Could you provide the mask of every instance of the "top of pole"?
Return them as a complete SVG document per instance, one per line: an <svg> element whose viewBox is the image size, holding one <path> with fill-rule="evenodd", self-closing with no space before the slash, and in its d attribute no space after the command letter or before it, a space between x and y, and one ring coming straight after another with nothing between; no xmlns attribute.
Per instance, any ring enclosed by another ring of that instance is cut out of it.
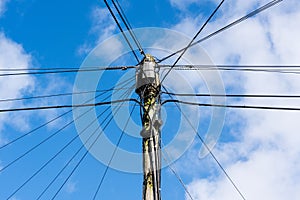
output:
<svg viewBox="0 0 300 200"><path fill-rule="evenodd" d="M156 89L160 86L159 75L159 68L153 56L147 53L141 62L141 63L137 69L136 74L136 93L140 95L141 96L143 96L143 92L146 86L147 87L152 87Z"/></svg>

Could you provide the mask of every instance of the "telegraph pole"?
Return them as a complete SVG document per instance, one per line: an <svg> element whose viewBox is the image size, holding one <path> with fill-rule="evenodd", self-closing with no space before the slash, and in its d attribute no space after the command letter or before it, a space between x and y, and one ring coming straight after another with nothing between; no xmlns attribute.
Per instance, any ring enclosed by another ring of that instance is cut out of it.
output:
<svg viewBox="0 0 300 200"><path fill-rule="evenodd" d="M157 64L152 56L148 54L146 54L139 67L136 73L136 93L140 96L143 107L142 122L143 127L141 133L140 133L143 138L142 144L143 146L143 169L144 173L143 180L143 200L161 200L161 195L160 191L161 185L161 142L160 144L161 137L161 133L160 129L162 122L160 112L160 90L159 69Z"/></svg>

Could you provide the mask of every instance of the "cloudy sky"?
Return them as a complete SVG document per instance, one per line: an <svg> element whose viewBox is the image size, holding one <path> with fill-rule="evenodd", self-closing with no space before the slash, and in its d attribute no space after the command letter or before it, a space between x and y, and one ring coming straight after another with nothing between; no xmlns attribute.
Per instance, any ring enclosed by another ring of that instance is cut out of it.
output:
<svg viewBox="0 0 300 200"><path fill-rule="evenodd" d="M26 73L28 68L79 67L92 50L100 44L101 55L106 55L112 51L120 53L124 42L113 36L119 31L103 2L94 0L65 2L59 1L26 1L0 0L0 73L8 73L3 70L20 68ZM299 166L300 150L299 121L300 113L296 111L237 109L225 109L226 115L220 118L213 115L211 108L201 108L189 107L186 114L191 117L195 111L200 112L200 116L198 132L206 138L210 132L209 125L222 128L217 143L212 150L233 181L246 199L296 200L300 195L300 171ZM82 144L80 140L76 141L19 190L14 194L17 189L77 134L74 124L64 128L63 133L56 136L8 167L11 162L72 121L72 114L66 115L48 124L36 133L28 135L17 142L0 149L0 198L5 199L11 195L11 199L36 199L64 166L68 163L67 168L43 195L43 199L52 199L65 179L66 183L57 196L57 199L84 199L93 197L106 166L89 154L70 178L66 179L84 154L84 148L77 157L69 163L70 159ZM187 53L185 60L189 63L196 64L208 58L213 64L228 65L299 65L300 59L299 35L300 3L295 0L283 0L281 3L244 22L209 39ZM155 51L158 58L184 46L199 29L220 1L214 0L197 1L193 0L153 0L148 2L119 0L133 28L158 27L172 30L168 38L158 38L152 44L161 51ZM300 82L296 73L260 72L219 71L216 75L206 71L199 75L189 72L177 72L186 79L197 93L210 92L209 86L221 81L225 93L232 94L255 94L296 95L300 94ZM196 136L181 157L171 165L181 177L193 199L206 200L238 200L242 198L210 155L202 156L201 143ZM54 74L44 75L0 76L0 100L72 92L76 74ZM0 147L69 110L61 110L35 111L0 113ZM142 199L142 174L124 173L121 169L110 169L97 196L101 199ZM269 2L268 0L226 0L200 35L199 39L207 35ZM167 166L162 172L162 199L190 199L179 182ZM298 99L288 98L282 99L268 98L226 99L227 104L287 107L300 107ZM17 101L1 101L0 109L50 105L72 104L71 95L59 97ZM175 106L167 105L163 112L166 124L163 128L163 141L169 143L181 128L173 126L178 122L179 114ZM141 152L140 139L128 135L122 140L121 147L128 151ZM165 82L167 87L178 92L184 92L180 77L174 71ZM127 53L120 61L116 60L112 64L136 65L131 54ZM117 75L110 73L103 75L105 80L115 81ZM149 32L149 28L145 32L137 30L138 37L146 45L143 35ZM185 124L183 134L190 135L194 130ZM121 129L110 127L108 131L121 133ZM199 102L210 102L210 99L192 99ZM116 144L117 136L110 136L111 141ZM138 110L132 120L138 121ZM176 149L170 148L170 154L176 154ZM111 154L100 148L105 155ZM164 62L171 64L174 59ZM112 45L104 41L114 41ZM181 39L176 41L177 33ZM116 72L120 78L123 74Z"/></svg>

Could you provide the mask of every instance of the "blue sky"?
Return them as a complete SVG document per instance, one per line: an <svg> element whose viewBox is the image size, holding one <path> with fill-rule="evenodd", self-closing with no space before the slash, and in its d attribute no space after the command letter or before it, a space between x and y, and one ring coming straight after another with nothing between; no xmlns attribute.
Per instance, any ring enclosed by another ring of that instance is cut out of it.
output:
<svg viewBox="0 0 300 200"><path fill-rule="evenodd" d="M83 67L90 62L85 58L103 51L105 43L114 42L103 55L123 52L119 42L118 30L102 1L72 1L0 0L0 69L18 68ZM295 200L300 196L299 161L300 156L299 113L293 112L242 110L226 110L226 115L214 116L211 108L202 108L186 107L187 115L192 119L200 111L199 132L204 138L209 132L209 126L212 125L212 132L221 127L221 135L213 151L247 199L270 199L275 200L288 199ZM299 37L300 3L295 0L286 0L273 8L205 42L198 47L187 52L185 60L197 65L199 60L209 58L210 62L218 64L270 64L299 65ZM177 31L173 38L157 38L156 48L176 50L184 46L189 38L195 34L219 1L213 0L198 1L194 0L156 0L144 2L119 0L133 28L157 27ZM195 92L206 92L220 84L226 93L263 94L300 94L299 78L294 74L221 72L214 73L206 72L199 74L187 72L174 73L165 82L168 88L178 92L184 92L181 82L186 80ZM229 200L241 198L209 155L200 159L201 142L195 138L181 157L171 165L180 175L194 199L204 200L221 199ZM78 133L75 127L73 123L53 138L0 173L0 199L5 199ZM75 84L76 74L35 75L34 76L0 77L0 99L14 98L72 92ZM91 199L106 167L89 153L84 161L78 168L59 193L56 199ZM0 113L0 146L69 110L55 110L9 113ZM110 169L99 192L98 199L142 199L142 174L128 173L121 170ZM35 199L63 167L82 144L82 140L77 140L10 199ZM13 160L68 123L72 121L73 115L69 114L19 141L0 150L0 170ZM200 36L200 38L218 29L268 2L267 0L227 0ZM163 129L163 142L168 143L179 134L182 141L187 140L193 131L185 122L180 130L180 115L174 106L170 105L163 109L165 125ZM190 199L174 175L167 166L162 172L162 199ZM72 96L25 101L1 102L0 109L33 106L71 104ZM253 99L227 99L227 103L246 105L256 105L300 107L298 100ZM52 197L84 153L84 148L44 195L42 199L48 199ZM122 140L120 147L130 152L141 153L141 139L127 134ZM103 74L101 84L95 83L98 90L112 86L127 72L108 72ZM118 122L112 122L105 134L115 144L122 128L117 128ZM129 52L111 64L136 65ZM132 121L139 125L139 110L135 109ZM137 35L144 41L142 37L149 29L137 31ZM106 157L110 153L100 148L100 152ZM166 55L166 51L157 51L157 56ZM170 155L176 155L176 149L170 148ZM210 102L210 99L195 99L199 101ZM126 159L118 161L127 166ZM118 119L128 118L128 113ZM103 108L97 108L97 113L101 112ZM224 114L222 109L218 114ZM219 123L213 124L214 119Z"/></svg>

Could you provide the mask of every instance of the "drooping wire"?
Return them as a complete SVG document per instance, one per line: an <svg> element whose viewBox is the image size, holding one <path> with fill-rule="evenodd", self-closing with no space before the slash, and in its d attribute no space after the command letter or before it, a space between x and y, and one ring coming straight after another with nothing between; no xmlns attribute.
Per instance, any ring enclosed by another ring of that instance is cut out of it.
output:
<svg viewBox="0 0 300 200"><path fill-rule="evenodd" d="M2 168L1 167L0 172L2 172L7 169L7 168L11 166L22 158L29 154L31 152L36 149L43 144L48 141L52 138L60 133L69 126L74 123L74 121L82 117L90 111L93 109L90 109L88 110L79 116L75 119L72 120L62 127L46 138L34 146L18 157L6 165Z"/></svg>
<svg viewBox="0 0 300 200"><path fill-rule="evenodd" d="M0 72L4 71L7 72L27 71L62 71L74 70L78 71L83 70L101 70L99 71L106 70L125 70L133 68L133 66L121 66L107 67L93 66L95 67L89 66L91 67L85 67L81 69L82 68L74 67L40 67L36 67L20 68L22 67L14 68L0 68Z"/></svg>
<svg viewBox="0 0 300 200"><path fill-rule="evenodd" d="M4 99L0 99L0 102L6 102L19 101L26 100L37 99L46 98L59 97L64 96L79 95L83 94L98 93L108 92L120 90L125 90L130 89L125 87L123 88L116 88L104 90L87 91L79 92L73 92L67 93L53 94L37 96L24 97L20 98L14 98Z"/></svg>
<svg viewBox="0 0 300 200"><path fill-rule="evenodd" d="M238 19L239 20L234 21L231 23L216 31L197 41L191 44L191 46L193 46L202 42L224 31L244 21L249 18L250 18L267 9L283 1L284 0L274 0L257 9L251 12L243 17ZM185 51L185 48L183 48L179 50L157 61L157 63L159 63L174 56L175 55L183 51Z"/></svg>
<svg viewBox="0 0 300 200"><path fill-rule="evenodd" d="M24 134L3 145L4 146L0 146L0 150L12 144L25 137L26 136L30 135L40 129L55 121L73 111L72 110L72 109L54 118L39 126ZM134 77L125 80L117 84L116 86L125 86L129 84L130 82ZM113 88L109 88L111 89L105 90L99 94L96 95L95 98L96 99L100 97L108 92L113 90ZM109 97L109 96L105 98L102 100L107 100ZM91 99L85 102L86 103L94 99ZM76 109L75 107L74 109Z"/></svg>
<svg viewBox="0 0 300 200"><path fill-rule="evenodd" d="M273 110L290 111L300 111L300 108L292 107L284 107L260 106L239 105L232 105L214 104L208 104L202 103L190 102L178 100L173 100L173 99L171 100L167 100L163 102L162 101L162 106L163 105L167 103L177 103L189 105L193 105L201 107L216 107L229 108L246 109L250 109L267 110Z"/></svg>
<svg viewBox="0 0 300 200"><path fill-rule="evenodd" d="M44 195L44 194L51 186L57 179L61 174L67 167L71 162L80 152L90 140L97 132L100 128L102 124L106 121L109 116L110 115L107 115L103 122L100 123L100 127L99 125L88 138L73 155L60 171L58 173L51 181L42 192L37 199L38 200ZM109 110L109 108L106 108L101 114L97 116L97 119L99 119L105 112Z"/></svg>
<svg viewBox="0 0 300 200"><path fill-rule="evenodd" d="M54 118L39 126L24 134L20 136L5 144L0 147L0 150L12 144L25 137L26 136L27 136L35 132L40 129L57 120L70 113L73 110L70 110Z"/></svg>
<svg viewBox="0 0 300 200"><path fill-rule="evenodd" d="M288 95L264 94L203 94L195 93L197 94L179 93L171 93L162 91L161 93L164 94L175 96L180 96L191 97L189 96L198 97L229 97L236 98L300 98L300 95Z"/></svg>
<svg viewBox="0 0 300 200"><path fill-rule="evenodd" d="M40 129L55 121L68 114L73 111L72 110L72 109L54 118L39 126L24 134L16 138L0 147L0 150L14 143L28 135L30 135ZM100 94L95 97L97 98L105 94L107 92L104 92Z"/></svg>
<svg viewBox="0 0 300 200"><path fill-rule="evenodd" d="M214 66L206 65L177 65L173 67L173 70L189 70L210 71L232 71L253 72L265 72L272 73L291 74L295 74L299 75L300 73L300 69L296 69L300 67L298 66L272 66L268 65L263 67L264 66L250 66L250 65L246 67L242 65L241 66L237 65L233 66L225 65L218 65ZM171 66L169 65L160 65L161 68L166 70L166 68L171 68Z"/></svg>
<svg viewBox="0 0 300 200"><path fill-rule="evenodd" d="M166 155L165 156L162 152L162 157L168 165L167 165L168 167L172 172L178 180L181 185L191 200L194 200L193 196L192 196L182 179L176 169L174 165L174 167L171 166L170 157L170 156L167 150L165 149L167 148L162 148Z"/></svg>
<svg viewBox="0 0 300 200"><path fill-rule="evenodd" d="M0 109L0 113L9 112L24 111L41 110L55 109L70 108L87 107L103 106L104 105L116 104L124 102L134 102L139 103L139 101L133 98L128 98L130 99L123 99L111 101L102 102L94 103L83 104L67 105L60 105L46 106L32 107L18 108L4 109Z"/></svg>
<svg viewBox="0 0 300 200"><path fill-rule="evenodd" d="M184 117L196 134L201 142L220 168L226 177L230 182L238 193L243 200L247 200L246 199L242 193L234 182L233 180L226 171L225 169L218 160L217 158L212 151L208 146L204 140L196 129L192 124L188 117L183 113L179 105L178 104L177 100L174 100L172 96L170 94L170 98L173 100L168 100L164 102L162 102L162 106L163 105L168 101L169 102L174 102L176 106L179 111ZM168 92L168 91L166 87L162 85L163 88Z"/></svg>
<svg viewBox="0 0 300 200"><path fill-rule="evenodd" d="M80 115L79 116L68 123L52 134L39 143L35 145L35 146L31 148L21 155L14 160L9 163L0 169L0 172L4 171L6 169L15 163L19 160L24 157L37 148L55 136L61 132L66 128L72 124L77 120L84 116L86 114L93 109L93 107L87 110L87 111ZM126 102L124 101L119 101L122 102Z"/></svg>
<svg viewBox="0 0 300 200"><path fill-rule="evenodd" d="M95 194L94 192L93 200L95 200L103 183L104 180L109 168L114 157L119 146L123 136L124 136L125 131L128 125L129 121L130 120L134 110L136 106L136 104L134 104L134 105L127 120L120 136L118 139L117 144L116 144L113 152L110 159L108 164L107 164L104 172L97 187Z"/></svg>
<svg viewBox="0 0 300 200"><path fill-rule="evenodd" d="M29 75L39 75L50 74L67 73L75 73L88 72L101 71L118 70L125 70L133 68L135 68L135 66L121 66L117 67L101 67L77 69L71 69L59 70L41 71L20 72L18 73L8 73L0 74L0 77L12 76ZM8 70L6 71L10 71L12 70Z"/></svg>
<svg viewBox="0 0 300 200"><path fill-rule="evenodd" d="M105 125L102 130L97 136L96 138L88 148L86 151L86 152L81 158L77 164L75 166L71 172L61 185L55 194L51 199L52 200L56 198L56 197L67 182L74 173L76 170L80 165L83 161L90 151L90 150L98 140L103 133L106 129L113 119L113 116L111 116L107 123ZM116 110L116 115L121 107L122 106L115 108ZM107 117L103 122L103 123L107 120L110 115L107 115ZM128 93L130 94L130 90ZM101 124L99 127L100 128Z"/></svg>
<svg viewBox="0 0 300 200"><path fill-rule="evenodd" d="M38 200L44 195L44 194L51 186L57 179L61 174L67 167L71 162L79 153L83 148L90 140L96 133L108 118L111 115L107 115L103 121L100 124L88 138L81 146L73 155L60 171L58 173L51 181L42 192L37 199ZM103 115L109 108L109 107L105 109L101 114L97 116L97 119ZM128 90L127 92L128 94L130 90ZM126 93L122 95L122 96L126 95Z"/></svg>
<svg viewBox="0 0 300 200"><path fill-rule="evenodd" d="M131 50L131 51L133 54L138 64L139 62L140 64L140 61L133 48L131 44L123 30L119 22L108 3L107 0L104 0L105 4L114 20L122 34L127 43Z"/></svg>
<svg viewBox="0 0 300 200"><path fill-rule="evenodd" d="M253 65L237 64L239 65L233 64L222 65L220 64L202 64L200 65L177 65L174 67L179 68L186 69L197 68L202 69L221 68L238 68L255 69L259 68L272 69L277 69L275 68L284 69L293 69L300 70L300 65L278 65L280 64L274 65L269 65L257 64ZM172 66L170 65L166 65L160 64L159 67L162 68L167 68Z"/></svg>
<svg viewBox="0 0 300 200"><path fill-rule="evenodd" d="M99 133L97 137L92 144L81 158L77 164L75 166L71 172L61 185L54 195L51 199L52 200L56 198L56 197L67 182L74 173L79 166L83 161L86 156L88 155L89 151L94 144L95 144L97 140L102 134L102 132ZM93 135L99 130L101 125L93 132L92 136ZM108 122L105 127L104 126L103 131L106 129ZM80 149L81 150L84 146L83 144ZM107 119L109 115L108 115L106 119L105 117L105 121Z"/></svg>
<svg viewBox="0 0 300 200"><path fill-rule="evenodd" d="M161 81L161 85L163 83L165 79L171 71L173 68L179 61L185 53L187 50L188 49L192 46L192 44L198 36L206 26L218 10L224 2L224 0L222 0L217 7L205 22L196 34L189 43L184 49L180 55L176 60L174 63L164 76Z"/></svg>
<svg viewBox="0 0 300 200"><path fill-rule="evenodd" d="M9 199L11 198L20 190L36 176L47 166L57 157L66 149L84 132L101 116L110 108L106 108L105 112L104 110L100 115L98 115L96 119L95 119L79 133L74 137L64 146L41 167L22 184L12 193L11 194L7 199Z"/></svg>
<svg viewBox="0 0 300 200"><path fill-rule="evenodd" d="M143 49L134 32L125 14L125 13L122 8L118 1L119 0L116 0L116 4L114 0L112 0L112 2L118 13L121 18L122 21L126 27L126 28L130 34L134 42L138 48L141 55L145 56L144 50Z"/></svg>
<svg viewBox="0 0 300 200"><path fill-rule="evenodd" d="M61 153L77 139L81 135L93 124L110 108L108 107L100 114L79 133L74 137L73 137L71 141L70 141L60 150L50 159L41 167L31 176L22 184L6 199L10 199L13 196L29 182L37 175L48 165ZM132 87L128 90L126 91L129 91ZM108 95L108 97L106 99L110 97ZM117 92L119 92L118 90Z"/></svg>

